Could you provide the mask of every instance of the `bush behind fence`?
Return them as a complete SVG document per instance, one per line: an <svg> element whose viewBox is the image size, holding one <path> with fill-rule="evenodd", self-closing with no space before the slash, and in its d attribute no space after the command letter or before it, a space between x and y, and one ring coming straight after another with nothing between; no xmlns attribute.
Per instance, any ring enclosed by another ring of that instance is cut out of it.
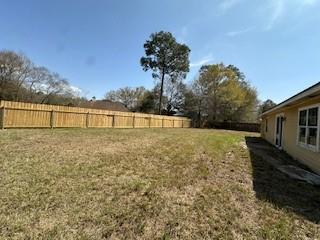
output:
<svg viewBox="0 0 320 240"><path fill-rule="evenodd" d="M259 123L247 123L235 122L231 122L225 121L227 122L211 122L209 126L211 128L221 129L234 130L241 131L256 132L260 132L261 124Z"/></svg>
<svg viewBox="0 0 320 240"><path fill-rule="evenodd" d="M191 127L191 120L184 117L166 116L149 114L126 112L111 111L105 110L83 108L52 105L39 104L5 101L0 101L0 126L2 129L7 128L77 128L187 128Z"/></svg>

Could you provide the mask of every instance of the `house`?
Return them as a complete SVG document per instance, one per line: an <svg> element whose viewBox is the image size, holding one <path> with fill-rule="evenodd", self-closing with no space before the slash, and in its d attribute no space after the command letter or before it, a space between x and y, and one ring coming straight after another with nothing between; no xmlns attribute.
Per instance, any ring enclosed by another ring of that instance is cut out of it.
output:
<svg viewBox="0 0 320 240"><path fill-rule="evenodd" d="M129 112L129 111L122 103L118 102L113 102L109 100L89 100L91 101L87 101L80 104L79 107L86 108L98 109L114 111Z"/></svg>
<svg viewBox="0 0 320 240"><path fill-rule="evenodd" d="M261 136L266 140L280 149L284 150L290 155L310 168L317 173L320 174L320 81L318 83L303 91L286 100L267 111L262 114L262 119Z"/></svg>

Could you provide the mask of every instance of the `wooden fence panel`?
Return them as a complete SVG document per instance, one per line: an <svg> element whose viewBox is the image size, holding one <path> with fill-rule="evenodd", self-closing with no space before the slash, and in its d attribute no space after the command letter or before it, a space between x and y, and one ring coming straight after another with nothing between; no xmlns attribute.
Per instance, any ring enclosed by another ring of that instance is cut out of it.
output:
<svg viewBox="0 0 320 240"><path fill-rule="evenodd" d="M151 126L150 121L150 117L140 116L135 116L135 122L134 127L137 128L149 128Z"/></svg>
<svg viewBox="0 0 320 240"><path fill-rule="evenodd" d="M111 115L93 114L90 113L89 116L89 120L88 127L101 128L112 128L113 120L113 116Z"/></svg>
<svg viewBox="0 0 320 240"><path fill-rule="evenodd" d="M84 128L88 127L105 128L151 128L174 128L190 127L191 123L190 119L183 117L174 117L149 114L126 112L111 111L105 110L82 108L62 106L16 102L5 101L1 100L0 103L0 129L7 128L26 128L31 127L38 128L57 128L61 127Z"/></svg>
<svg viewBox="0 0 320 240"><path fill-rule="evenodd" d="M86 127L86 114L84 113L77 113L59 112L54 112L55 117L54 120L54 127L60 128L58 127L64 127L69 128L67 127L76 128L82 128Z"/></svg>
<svg viewBox="0 0 320 240"><path fill-rule="evenodd" d="M160 128L164 127L162 125L162 118L151 118L151 122L150 127L155 128Z"/></svg>
<svg viewBox="0 0 320 240"><path fill-rule="evenodd" d="M115 115L114 120L114 127L117 128L133 128L133 117L131 116L127 116Z"/></svg>
<svg viewBox="0 0 320 240"><path fill-rule="evenodd" d="M182 128L183 126L182 127L183 121L181 120L174 120L174 127L177 128Z"/></svg>
<svg viewBox="0 0 320 240"><path fill-rule="evenodd" d="M173 126L173 120L172 120L165 118L163 121L163 126L166 128L172 128Z"/></svg>
<svg viewBox="0 0 320 240"><path fill-rule="evenodd" d="M190 128L192 123L192 121L190 120L183 120L183 128Z"/></svg>
<svg viewBox="0 0 320 240"><path fill-rule="evenodd" d="M49 111L27 110L19 110L10 108L6 108L5 110L5 114L4 127L8 128L12 127L17 128L25 128L29 127L38 128L42 128L42 127L46 128L50 127L50 117L51 113Z"/></svg>

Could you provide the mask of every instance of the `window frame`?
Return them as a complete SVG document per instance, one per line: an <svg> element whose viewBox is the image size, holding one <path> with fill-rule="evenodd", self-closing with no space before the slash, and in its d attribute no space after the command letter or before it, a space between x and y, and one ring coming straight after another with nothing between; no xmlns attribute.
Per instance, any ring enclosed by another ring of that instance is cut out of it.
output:
<svg viewBox="0 0 320 240"><path fill-rule="evenodd" d="M320 150L320 104L315 104L313 105L309 105L298 109L297 128L297 137L296 141L297 145L306 149L310 150L314 152L319 152ZM318 110L317 122L317 126L308 126L309 122L309 110L314 108L317 108ZM315 146L307 143L308 141L309 133L309 129L317 129L316 144ZM306 117L306 125L304 126L300 125L300 112L306 110L307 110ZM300 142L300 130L301 128L305 128L306 130L305 142Z"/></svg>

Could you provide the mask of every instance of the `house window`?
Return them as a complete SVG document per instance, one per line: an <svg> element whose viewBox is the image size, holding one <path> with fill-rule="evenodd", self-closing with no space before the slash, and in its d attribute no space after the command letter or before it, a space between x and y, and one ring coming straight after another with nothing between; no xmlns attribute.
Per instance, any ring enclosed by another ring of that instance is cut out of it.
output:
<svg viewBox="0 0 320 240"><path fill-rule="evenodd" d="M304 109L299 111L299 122L298 137L298 141L300 145L307 147L313 150L319 150L319 107L312 107L310 108Z"/></svg>

